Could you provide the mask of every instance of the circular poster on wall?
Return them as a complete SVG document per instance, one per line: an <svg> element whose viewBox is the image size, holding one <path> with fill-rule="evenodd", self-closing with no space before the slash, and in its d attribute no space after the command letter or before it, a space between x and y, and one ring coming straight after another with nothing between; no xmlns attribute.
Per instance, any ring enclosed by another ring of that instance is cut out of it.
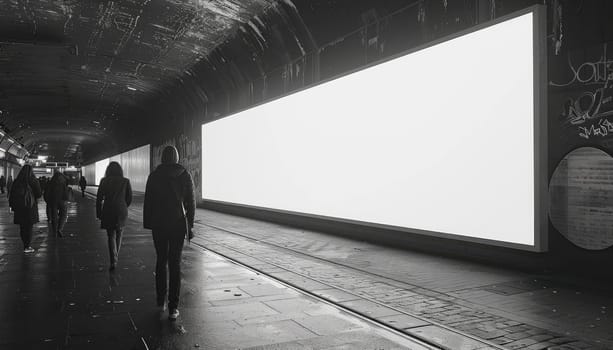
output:
<svg viewBox="0 0 613 350"><path fill-rule="evenodd" d="M582 147L572 151L561 160L554 172L549 185L549 215L554 227L569 240L576 245L585 249L596 250L604 249L613 246L613 157L600 149L589 147Z"/></svg>

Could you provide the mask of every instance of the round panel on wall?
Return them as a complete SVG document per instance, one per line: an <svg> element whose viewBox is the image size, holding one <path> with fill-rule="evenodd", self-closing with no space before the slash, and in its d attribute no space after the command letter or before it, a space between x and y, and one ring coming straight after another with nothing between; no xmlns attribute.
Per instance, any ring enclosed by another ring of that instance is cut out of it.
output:
<svg viewBox="0 0 613 350"><path fill-rule="evenodd" d="M561 160L554 172L549 185L549 214L554 227L571 242L580 247L592 250L604 249L613 246L613 157L600 149L589 147L583 147L572 151Z"/></svg>

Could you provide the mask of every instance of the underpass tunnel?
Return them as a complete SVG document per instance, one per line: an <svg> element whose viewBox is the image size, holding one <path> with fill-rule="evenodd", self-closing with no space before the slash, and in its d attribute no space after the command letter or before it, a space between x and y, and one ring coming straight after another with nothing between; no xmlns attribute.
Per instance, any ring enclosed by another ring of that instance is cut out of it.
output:
<svg viewBox="0 0 613 350"><path fill-rule="evenodd" d="M606 1L439 0L158 0L70 1L0 0L0 184L4 193L26 163L40 179L62 171L75 195L68 203L67 235L61 240L50 234L45 200L38 200L40 221L34 225L33 254L24 254L7 196L1 195L0 279L6 281L4 316L43 326L49 319L36 317L35 306L44 305L44 314L63 327L43 332L0 326L0 348L82 348L112 346L139 348L334 348L559 349L613 349L611 264L613 260L613 52L613 5ZM153 293L154 249L150 231L143 229L143 205L149 175L162 164L162 154L166 146L176 146L180 164L192 178L196 205L194 243L185 247L181 323L155 323L143 313L147 293ZM113 274L106 271L106 236L96 217L96 195L110 161L120 163L135 198L128 211L124 252L127 262ZM81 197L79 179L88 182ZM108 326L115 317L122 326Z"/></svg>

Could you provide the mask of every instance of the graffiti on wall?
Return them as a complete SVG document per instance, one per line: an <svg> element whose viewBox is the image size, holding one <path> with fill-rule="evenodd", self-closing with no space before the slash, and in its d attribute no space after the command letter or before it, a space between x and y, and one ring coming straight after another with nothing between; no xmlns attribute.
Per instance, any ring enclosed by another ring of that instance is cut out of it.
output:
<svg viewBox="0 0 613 350"><path fill-rule="evenodd" d="M607 118L599 120L597 123L590 125L589 127L579 126L579 136L586 139L590 139L590 137L605 137L612 133L613 133L613 124Z"/></svg>
<svg viewBox="0 0 613 350"><path fill-rule="evenodd" d="M557 164L549 163L552 171L549 187L549 215L554 228L563 236L578 247L590 250L601 250L613 246L613 176L613 158L610 154L613 147L613 41L596 45L578 48L558 56L550 56L549 67L549 77L550 148L549 160L556 160Z"/></svg>
<svg viewBox="0 0 613 350"><path fill-rule="evenodd" d="M613 55L606 42L596 47L568 53L564 76L550 82L550 87L565 95L563 104L560 108L560 118L565 126L574 129L577 135L585 140L596 137L609 137L613 135L613 126L607 117L613 117Z"/></svg>
<svg viewBox="0 0 613 350"><path fill-rule="evenodd" d="M152 168L156 167L160 164L161 156L164 147L171 145L176 147L179 153L179 163L185 167L192 177L195 188L196 198L199 199L202 191L201 186L201 144L199 128L195 128L194 132L190 134L185 134L183 133L175 137L166 140L158 145L152 145L151 149L152 161L151 159Z"/></svg>

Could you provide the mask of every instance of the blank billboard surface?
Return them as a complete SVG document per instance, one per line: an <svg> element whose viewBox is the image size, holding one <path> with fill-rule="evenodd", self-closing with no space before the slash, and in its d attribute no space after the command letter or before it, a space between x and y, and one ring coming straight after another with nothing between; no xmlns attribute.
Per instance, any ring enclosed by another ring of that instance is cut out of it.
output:
<svg viewBox="0 0 613 350"><path fill-rule="evenodd" d="M203 125L202 199L399 228L411 231L530 247L535 246L535 125L534 12L529 12L436 44Z"/></svg>

